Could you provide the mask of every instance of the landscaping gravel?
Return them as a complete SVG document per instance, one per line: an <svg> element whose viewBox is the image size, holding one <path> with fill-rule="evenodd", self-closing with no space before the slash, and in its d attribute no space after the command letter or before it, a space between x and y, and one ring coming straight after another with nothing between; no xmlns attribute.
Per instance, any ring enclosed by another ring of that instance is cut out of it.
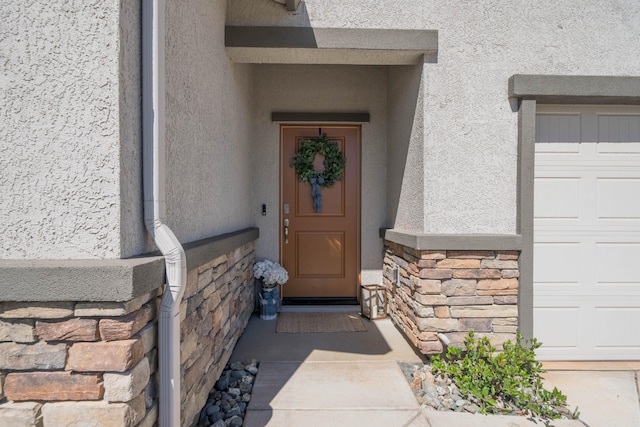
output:
<svg viewBox="0 0 640 427"><path fill-rule="evenodd" d="M201 411L198 423L198 427L242 427L244 419L259 366L258 362L254 359L247 362L235 362L227 365L209 395L207 402ZM433 375L430 364L400 363L399 364L417 400L423 409L430 410L478 413L480 409L479 401L472 396L463 396L458 388L451 379ZM515 415L523 415L521 410L507 402L499 402L498 406L503 408L508 413ZM566 408L560 408L563 418L572 419L570 411Z"/></svg>
<svg viewBox="0 0 640 427"><path fill-rule="evenodd" d="M258 363L255 359L247 362L235 362L227 365L209 395L207 402L201 411L198 423L198 426L205 427L242 427L246 411L249 402L251 398L251 393L258 370Z"/></svg>

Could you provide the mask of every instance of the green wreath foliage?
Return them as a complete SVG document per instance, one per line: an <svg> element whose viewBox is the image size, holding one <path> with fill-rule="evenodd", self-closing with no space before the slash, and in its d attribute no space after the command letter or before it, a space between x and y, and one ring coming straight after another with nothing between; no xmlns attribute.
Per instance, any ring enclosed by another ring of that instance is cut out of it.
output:
<svg viewBox="0 0 640 427"><path fill-rule="evenodd" d="M294 156L291 162L291 166L295 168L299 181L309 183L313 178L317 178L317 182L323 187L330 187L343 178L344 167L346 161L339 147L337 142L328 140L327 135L323 134L322 136L316 139L306 140L301 141L300 147ZM324 171L319 172L314 169L313 164L316 152L324 156Z"/></svg>

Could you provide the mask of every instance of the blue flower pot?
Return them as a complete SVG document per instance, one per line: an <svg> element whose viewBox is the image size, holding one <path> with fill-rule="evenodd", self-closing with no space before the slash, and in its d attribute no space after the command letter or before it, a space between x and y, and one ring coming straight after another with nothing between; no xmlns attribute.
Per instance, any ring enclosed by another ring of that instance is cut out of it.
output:
<svg viewBox="0 0 640 427"><path fill-rule="evenodd" d="M264 320L274 320L277 316L277 311L279 311L280 303L280 299L278 287L267 289L262 289L259 295L260 311L260 318Z"/></svg>

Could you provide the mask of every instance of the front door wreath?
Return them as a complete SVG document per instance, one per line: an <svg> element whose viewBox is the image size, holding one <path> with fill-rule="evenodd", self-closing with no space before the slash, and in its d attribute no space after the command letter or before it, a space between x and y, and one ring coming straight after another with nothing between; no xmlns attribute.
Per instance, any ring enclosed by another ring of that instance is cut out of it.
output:
<svg viewBox="0 0 640 427"><path fill-rule="evenodd" d="M312 185L312 193L314 209L316 213L322 212L322 202L321 187L327 188L333 186L337 180L341 180L343 176L345 164L345 159L336 141L329 141L326 134L323 134L316 139L302 140L291 162L291 166L295 168L298 180ZM324 170L320 171L315 170L313 164L316 154L321 154L324 158Z"/></svg>

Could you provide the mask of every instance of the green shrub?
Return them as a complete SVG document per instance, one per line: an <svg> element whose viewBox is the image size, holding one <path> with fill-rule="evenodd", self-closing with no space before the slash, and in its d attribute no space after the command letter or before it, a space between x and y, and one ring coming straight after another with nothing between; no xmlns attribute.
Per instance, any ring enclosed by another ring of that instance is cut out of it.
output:
<svg viewBox="0 0 640 427"><path fill-rule="evenodd" d="M547 419L556 419L561 417L560 411L572 418L577 418L577 409L572 415L566 411L566 396L556 388L551 391L544 389L540 374L546 372L535 358L535 350L542 345L535 339L526 340L523 346L521 334L517 335L515 345L508 341L504 343L502 352L497 352L485 336L477 341L472 330L465 339L465 350L453 347L449 347L444 358L436 356L432 359L433 373L449 377L457 386L463 394L475 396L481 413L512 413L515 407L525 415L537 416Z"/></svg>

